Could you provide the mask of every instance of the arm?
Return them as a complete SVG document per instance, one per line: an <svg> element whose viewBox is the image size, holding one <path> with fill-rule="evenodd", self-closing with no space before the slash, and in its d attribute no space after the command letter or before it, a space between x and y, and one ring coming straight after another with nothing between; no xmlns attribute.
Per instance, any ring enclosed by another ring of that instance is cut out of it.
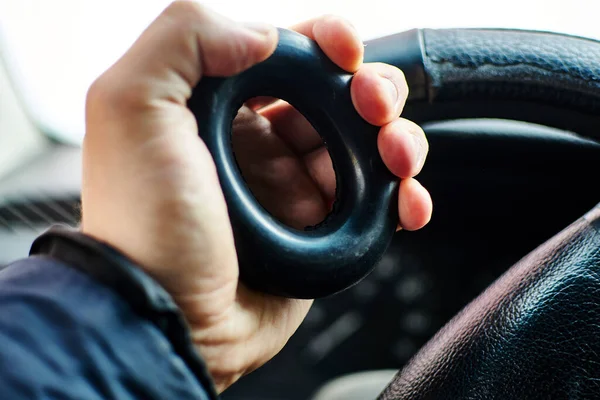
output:
<svg viewBox="0 0 600 400"><path fill-rule="evenodd" d="M114 249L74 231L53 229L37 239L32 248L32 256L8 266L0 274L0 356L1 364L0 387L3 397L16 400L49 398L74 399L215 399L216 394L203 362L194 350L182 316L168 294L160 286Z"/></svg>

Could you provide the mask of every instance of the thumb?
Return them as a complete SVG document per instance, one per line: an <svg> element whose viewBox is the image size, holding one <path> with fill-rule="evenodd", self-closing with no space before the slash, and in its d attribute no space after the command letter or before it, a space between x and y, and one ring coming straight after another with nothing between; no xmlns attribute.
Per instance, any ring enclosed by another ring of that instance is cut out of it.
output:
<svg viewBox="0 0 600 400"><path fill-rule="evenodd" d="M109 71L110 76L103 82L119 82L126 87L124 95L130 105L134 103L161 100L175 101L183 105L203 75L210 76L228 76L236 74L269 57L275 49L278 37L277 31L274 26L259 24L240 24L210 10L192 0L179 0L170 4L142 34L129 50Z"/></svg>

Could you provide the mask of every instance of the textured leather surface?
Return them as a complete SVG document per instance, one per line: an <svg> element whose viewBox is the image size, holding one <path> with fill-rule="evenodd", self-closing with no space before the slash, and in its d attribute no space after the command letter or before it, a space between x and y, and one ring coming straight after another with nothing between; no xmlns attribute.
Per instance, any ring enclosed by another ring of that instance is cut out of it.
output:
<svg viewBox="0 0 600 400"><path fill-rule="evenodd" d="M425 68L430 81L428 99L430 103L453 101L465 102L478 100L495 101L517 101L568 109L594 116L600 109L600 43L593 40L549 33L509 30L484 30L462 29L436 30L422 29ZM513 109L519 107L513 103Z"/></svg>
<svg viewBox="0 0 600 400"><path fill-rule="evenodd" d="M571 399L600 399L600 205L518 263L458 315L429 342L399 374L381 396L380 400L415 399Z"/></svg>

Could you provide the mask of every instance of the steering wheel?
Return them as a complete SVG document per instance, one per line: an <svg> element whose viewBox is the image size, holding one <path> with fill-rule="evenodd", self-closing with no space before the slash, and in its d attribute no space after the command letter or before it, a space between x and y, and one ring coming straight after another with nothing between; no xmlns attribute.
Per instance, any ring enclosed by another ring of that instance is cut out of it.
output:
<svg viewBox="0 0 600 400"><path fill-rule="evenodd" d="M412 360L383 393L381 399L475 399L600 398L600 208L595 208L513 267L441 330ZM270 221L248 196L238 196L244 190L241 179L233 177L235 166L230 156L220 158L221 178L230 191L235 219L243 222L242 236L235 236L244 254L259 269L248 269L242 277L258 288L278 294L305 297L327 295L349 287L364 278L387 247L393 230L394 212L379 212L394 201L395 184L373 157L373 145L354 138L344 144L340 132L371 129L351 116L346 124L339 122L348 109L346 93L349 80L326 63L306 40L284 36L291 45L279 47L278 57L232 80L208 80L189 101L192 109L207 109L212 115L197 113L198 120L212 137L205 137L213 154L226 155L228 126L241 102L252 95L267 94L291 99L321 133L329 147L337 174L351 171L337 199L343 201L323 226L302 233L292 232ZM402 116L424 125L433 121L486 118L522 121L569 131L593 143L600 139L600 43L588 39L543 32L463 29L442 30L418 29L367 42L365 58L367 62L377 61L399 66L406 75L411 94ZM326 98L328 91L337 100L310 107L288 73L290 64L299 59L303 62L292 69L294 78ZM294 269L298 257L314 251L318 256L306 271ZM359 249L352 258L339 251L326 252L332 243ZM275 244L268 259L254 257L256 249ZM219 103L218 95L232 92L233 84L244 88ZM339 263L327 274L319 274L333 260ZM596 170L600 176L600 163L592 163ZM274 261L283 267L274 272ZM342 233L328 242L332 233ZM250 218L261 223L248 225ZM598 190L598 181L589 184ZM375 161L373 169L364 167ZM507 168L513 160L506 158ZM376 216L365 221L365 215Z"/></svg>
<svg viewBox="0 0 600 400"><path fill-rule="evenodd" d="M404 399L577 399L600 398L600 235L600 206L596 207L515 265L442 329L411 361L381 396L381 400ZM394 63L407 71L412 95L404 116L420 123L434 120L485 117L525 121L570 131L594 141L600 140L600 43L593 40L550 33L507 30L435 30L423 29L377 40L369 47L368 59ZM399 49L404 46L413 49L406 57ZM595 175L600 177L600 163L596 163ZM589 184L597 188L599 180Z"/></svg>

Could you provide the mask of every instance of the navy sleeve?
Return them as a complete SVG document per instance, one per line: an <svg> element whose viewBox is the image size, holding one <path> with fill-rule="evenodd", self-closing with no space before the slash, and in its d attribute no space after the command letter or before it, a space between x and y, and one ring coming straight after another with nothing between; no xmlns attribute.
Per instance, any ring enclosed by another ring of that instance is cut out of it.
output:
<svg viewBox="0 0 600 400"><path fill-rule="evenodd" d="M89 239L78 237L76 233L53 233L38 239L29 258L17 262L0 271L0 391L2 399L22 400L53 399L113 399L126 400L191 399L208 400L217 398L203 363L194 350L181 316L164 291L154 282L116 253Z"/></svg>

